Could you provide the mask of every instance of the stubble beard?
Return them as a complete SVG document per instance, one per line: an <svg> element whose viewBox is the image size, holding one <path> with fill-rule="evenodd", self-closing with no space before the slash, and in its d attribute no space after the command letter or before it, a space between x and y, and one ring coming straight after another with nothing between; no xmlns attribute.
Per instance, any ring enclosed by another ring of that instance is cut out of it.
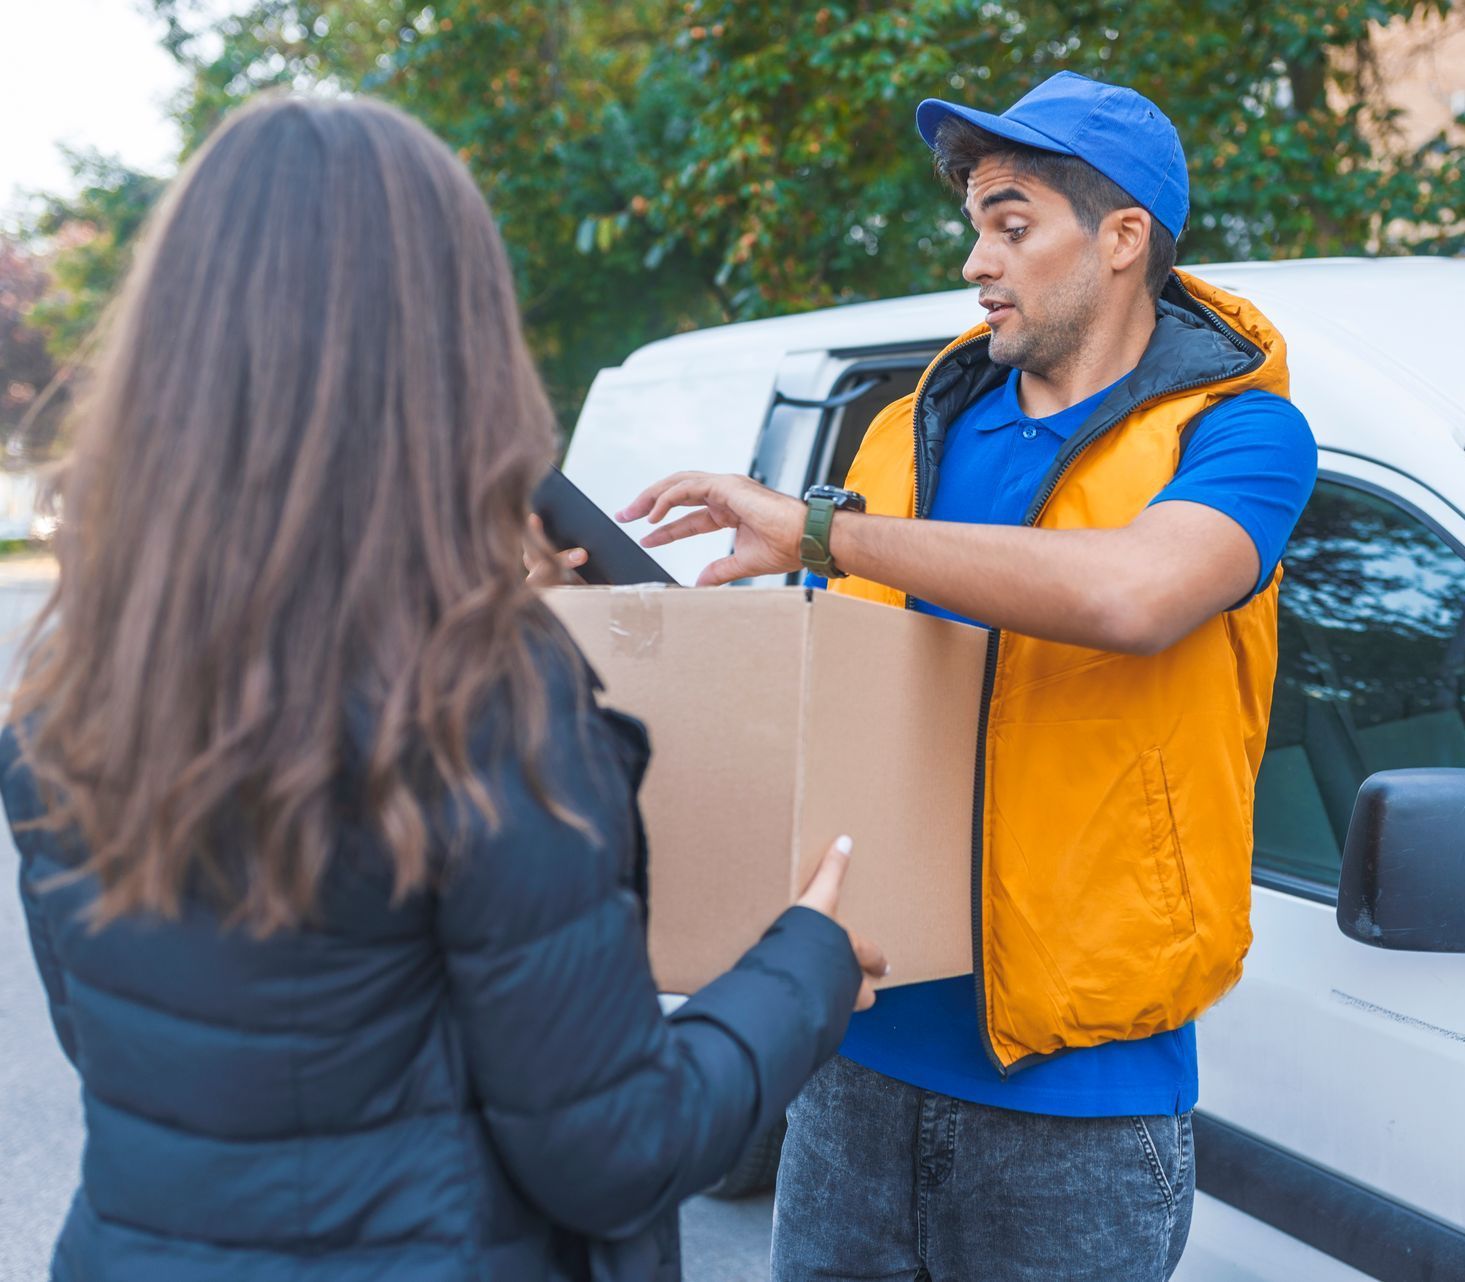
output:
<svg viewBox="0 0 1465 1282"><path fill-rule="evenodd" d="M1059 290L1049 292L1044 301L1044 318L1034 323L1023 309L1015 307L1023 322L1022 330L1014 333L1010 325L993 330L988 356L996 363L1033 373L1036 377L1049 378L1060 372L1086 345L1095 326L1099 323L1102 301L1093 277L1080 270L1070 275Z"/></svg>

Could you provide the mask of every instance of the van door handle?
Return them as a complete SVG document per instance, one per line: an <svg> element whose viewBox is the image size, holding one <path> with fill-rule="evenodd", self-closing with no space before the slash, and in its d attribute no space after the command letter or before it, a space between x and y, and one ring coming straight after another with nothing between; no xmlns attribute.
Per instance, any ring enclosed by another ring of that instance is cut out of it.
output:
<svg viewBox="0 0 1465 1282"><path fill-rule="evenodd" d="M851 403L879 385L888 381L888 376L881 375L862 382L844 392L826 399L812 399L792 397L781 391L775 391L774 405L786 405L791 407L826 410L842 407Z"/></svg>

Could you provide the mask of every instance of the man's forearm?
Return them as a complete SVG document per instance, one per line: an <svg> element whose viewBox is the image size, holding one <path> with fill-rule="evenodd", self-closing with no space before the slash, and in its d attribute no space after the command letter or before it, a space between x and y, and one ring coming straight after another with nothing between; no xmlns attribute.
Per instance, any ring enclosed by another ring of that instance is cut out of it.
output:
<svg viewBox="0 0 1465 1282"><path fill-rule="evenodd" d="M1232 518L1201 503L1176 500L1151 504L1123 528L1055 530L912 520L837 511L828 547L842 571L878 582L989 625L1044 639L1113 652L1155 653L1244 597L1259 575L1258 552L1250 534ZM616 515L622 522L645 518L658 527L641 541L650 548L720 529L736 530L733 551L704 567L697 583L708 586L797 569L807 510L801 502L740 475L687 472L658 480ZM696 510L660 526L676 507Z"/></svg>
<svg viewBox="0 0 1465 1282"><path fill-rule="evenodd" d="M1158 637L1151 618L1147 585L1130 581L1125 530L1054 531L1021 527L974 525L840 513L834 520L830 546L836 565L847 573L873 580L987 625L1047 639L1103 650L1141 652L1156 648Z"/></svg>

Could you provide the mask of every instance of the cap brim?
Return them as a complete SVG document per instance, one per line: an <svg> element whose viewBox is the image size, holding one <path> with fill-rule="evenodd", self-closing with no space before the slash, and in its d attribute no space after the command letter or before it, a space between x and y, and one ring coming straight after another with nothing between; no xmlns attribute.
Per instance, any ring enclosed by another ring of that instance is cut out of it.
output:
<svg viewBox="0 0 1465 1282"><path fill-rule="evenodd" d="M949 117L956 117L1000 138L1039 149L1065 155L1075 154L1071 148L1057 142L1035 129L1010 119L941 100L928 99L921 102L916 113L917 128L926 145L934 149L937 131L942 121Z"/></svg>

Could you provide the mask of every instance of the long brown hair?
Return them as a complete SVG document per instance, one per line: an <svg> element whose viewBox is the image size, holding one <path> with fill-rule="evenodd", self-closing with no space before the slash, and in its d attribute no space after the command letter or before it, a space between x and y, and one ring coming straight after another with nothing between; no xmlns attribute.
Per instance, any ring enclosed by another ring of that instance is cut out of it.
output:
<svg viewBox="0 0 1465 1282"><path fill-rule="evenodd" d="M485 201L450 150L410 117L379 103L284 97L240 109L189 163L159 207L110 319L62 476L58 585L26 641L24 674L9 715L49 805L45 826L79 831L101 890L92 912L96 924L136 910L175 915L197 885L227 901L231 917L263 934L307 919L337 834L341 769L355 716L371 727L360 755L361 811L384 837L398 896L425 885L433 865L423 781L467 799L493 821L494 798L470 765L469 726L486 708L530 767L544 737L544 694L534 647L557 634L522 571L529 494L555 453L554 419L522 338L508 259ZM239 865L220 854L224 831L247 853Z"/></svg>

